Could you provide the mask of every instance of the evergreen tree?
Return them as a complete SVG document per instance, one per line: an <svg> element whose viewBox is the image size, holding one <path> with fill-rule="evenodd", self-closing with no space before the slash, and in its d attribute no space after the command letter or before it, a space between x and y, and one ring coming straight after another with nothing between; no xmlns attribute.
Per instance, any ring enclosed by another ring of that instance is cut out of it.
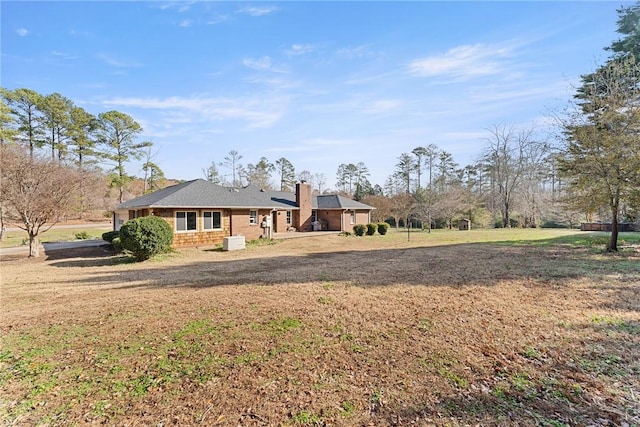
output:
<svg viewBox="0 0 640 427"><path fill-rule="evenodd" d="M286 158L283 157L275 161L276 170L279 176L279 183L280 191L293 191L295 184L295 169L292 163Z"/></svg>
<svg viewBox="0 0 640 427"><path fill-rule="evenodd" d="M43 117L39 108L42 104L43 96L32 90L24 88L20 88L13 91L2 89L2 96L14 117L17 127L17 132L16 139L28 147L30 155L33 156L36 149L41 147L44 143L42 123Z"/></svg>
<svg viewBox="0 0 640 427"><path fill-rule="evenodd" d="M126 186L132 179L125 171L125 164L134 159L139 160L145 155L145 148L150 146L151 142L136 142L136 137L144 131L141 126L131 117L126 114L116 111L110 111L108 112L99 114L98 119L97 137L99 141L104 148L103 157L113 167L111 177L112 186L118 188L120 202L124 202L124 190Z"/></svg>
<svg viewBox="0 0 640 427"><path fill-rule="evenodd" d="M559 158L560 169L568 181L571 205L596 210L604 205L609 209L612 225L612 230L607 247L607 251L617 251L619 213L624 202L635 204L639 203L640 173L640 66L631 55L620 59L613 59L594 73L585 76L577 95L579 111L564 127L568 140L564 155Z"/></svg>

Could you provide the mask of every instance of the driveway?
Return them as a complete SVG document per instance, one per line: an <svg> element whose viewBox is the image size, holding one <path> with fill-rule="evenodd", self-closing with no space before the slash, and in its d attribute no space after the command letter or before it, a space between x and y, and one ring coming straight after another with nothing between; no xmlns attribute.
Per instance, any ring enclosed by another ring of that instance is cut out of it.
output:
<svg viewBox="0 0 640 427"><path fill-rule="evenodd" d="M69 250L81 248L102 246L109 243L101 239L91 239L89 240L80 240L64 242L60 242L42 243L40 246L41 252L47 253L53 251ZM0 256L11 255L16 255L23 254L28 255L29 248L27 244L22 246L6 248L0 248Z"/></svg>

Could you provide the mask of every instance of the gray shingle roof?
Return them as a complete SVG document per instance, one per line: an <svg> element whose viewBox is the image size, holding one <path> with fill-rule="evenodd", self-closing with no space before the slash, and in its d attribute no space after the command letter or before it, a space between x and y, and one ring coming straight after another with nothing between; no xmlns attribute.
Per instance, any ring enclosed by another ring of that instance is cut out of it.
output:
<svg viewBox="0 0 640 427"><path fill-rule="evenodd" d="M119 204L115 209L164 208L254 208L277 209L298 209L295 200L295 192L265 191L253 186L237 189L223 187L202 179L197 179L165 188L133 199ZM321 195L312 197L312 209L374 209L369 206L338 195Z"/></svg>
<svg viewBox="0 0 640 427"><path fill-rule="evenodd" d="M326 210L335 209L374 209L370 206L351 199L338 195L319 195L314 197L312 203L314 209Z"/></svg>

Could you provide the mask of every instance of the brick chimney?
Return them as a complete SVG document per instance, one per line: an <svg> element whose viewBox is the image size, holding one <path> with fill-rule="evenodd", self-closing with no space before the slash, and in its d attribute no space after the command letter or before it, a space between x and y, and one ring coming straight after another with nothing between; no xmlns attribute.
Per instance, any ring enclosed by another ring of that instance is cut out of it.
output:
<svg viewBox="0 0 640 427"><path fill-rule="evenodd" d="M302 180L301 182L296 184L296 204L299 209L297 212L297 227L299 231L312 231L312 224L311 220L312 216L312 192L311 185Z"/></svg>

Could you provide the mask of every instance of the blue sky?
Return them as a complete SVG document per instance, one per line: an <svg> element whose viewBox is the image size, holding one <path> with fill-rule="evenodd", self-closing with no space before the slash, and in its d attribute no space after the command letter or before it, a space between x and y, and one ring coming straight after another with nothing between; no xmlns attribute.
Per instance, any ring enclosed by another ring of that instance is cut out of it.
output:
<svg viewBox="0 0 640 427"><path fill-rule="evenodd" d="M154 142L155 160L169 178L184 179L202 178L202 169L221 160L231 149L241 152L243 164L257 162L262 155L273 161L286 156L300 172L324 173L333 188L338 164L364 162L371 171L370 182L382 185L402 153L432 143L451 154L461 166L475 161L486 144L487 128L497 123L538 128L542 136L547 132L550 114L567 104L581 75L590 72L608 56L603 49L616 39L617 8L632 2L442 2L176 1L39 1L1 1L2 86L9 89L26 87L43 94L58 92L94 114L116 109L130 115L145 128L140 139ZM129 172L140 175L139 164L131 164Z"/></svg>

